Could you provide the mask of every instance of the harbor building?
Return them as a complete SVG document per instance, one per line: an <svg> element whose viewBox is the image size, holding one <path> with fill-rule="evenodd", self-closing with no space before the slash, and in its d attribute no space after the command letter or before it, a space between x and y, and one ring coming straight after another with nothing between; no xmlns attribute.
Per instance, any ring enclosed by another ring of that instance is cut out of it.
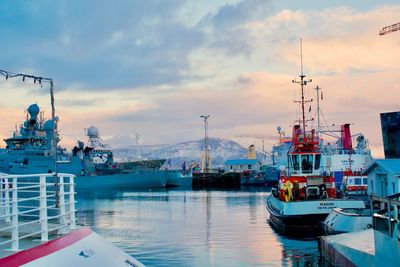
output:
<svg viewBox="0 0 400 267"><path fill-rule="evenodd" d="M258 171L260 168L260 162L256 159L231 159L224 162L225 170L225 172L235 172L254 171Z"/></svg>
<svg viewBox="0 0 400 267"><path fill-rule="evenodd" d="M374 194L376 196L384 197L395 194L400 192L400 158L395 159L380 159L374 161L363 173L363 174L368 176L368 182L369 180L368 189L368 195Z"/></svg>

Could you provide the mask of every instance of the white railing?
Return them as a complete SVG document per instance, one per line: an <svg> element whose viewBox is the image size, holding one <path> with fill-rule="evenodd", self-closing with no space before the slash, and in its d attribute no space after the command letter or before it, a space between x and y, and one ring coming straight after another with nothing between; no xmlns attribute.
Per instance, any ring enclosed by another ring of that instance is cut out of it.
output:
<svg viewBox="0 0 400 267"><path fill-rule="evenodd" d="M49 241L49 234L64 234L69 230L76 229L75 204L74 175L59 173L56 178L55 173L45 173L47 174L14 175L0 174L0 245L1 249L9 249L17 252L20 248L20 240L28 238L39 237L41 241Z"/></svg>

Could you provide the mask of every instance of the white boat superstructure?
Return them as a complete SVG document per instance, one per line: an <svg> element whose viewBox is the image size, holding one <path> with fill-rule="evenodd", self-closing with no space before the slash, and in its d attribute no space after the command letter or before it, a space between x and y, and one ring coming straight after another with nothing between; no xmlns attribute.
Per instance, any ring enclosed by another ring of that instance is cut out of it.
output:
<svg viewBox="0 0 400 267"><path fill-rule="evenodd" d="M113 245L87 227L81 228L77 227L75 213L75 194L74 175L61 173L45 173L43 174L15 175L0 174L0 266L115 266L143 266L141 263Z"/></svg>

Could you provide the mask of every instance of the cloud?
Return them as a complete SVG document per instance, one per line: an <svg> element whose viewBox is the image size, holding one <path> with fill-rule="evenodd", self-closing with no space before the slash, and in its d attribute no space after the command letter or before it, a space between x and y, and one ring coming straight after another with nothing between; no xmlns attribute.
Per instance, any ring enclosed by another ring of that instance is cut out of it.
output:
<svg viewBox="0 0 400 267"><path fill-rule="evenodd" d="M215 14L209 14L202 19L199 23L199 26L204 30L209 48L224 52L231 55L246 55L251 54L251 52L254 47L252 44L252 37L249 32L244 26L248 23L264 18L272 12L272 1L266 0L247 0L232 4L227 4L219 8Z"/></svg>
<svg viewBox="0 0 400 267"><path fill-rule="evenodd" d="M140 2L134 1L120 1L116 3L93 1L43 1L25 3L9 4L3 2L0 7L2 14L6 14L1 21L0 32L3 36L9 36L11 42L1 42L2 53L0 58L8 68L15 71L28 67L35 70L37 74L42 73L48 74L56 80L62 89L73 83L80 83L86 90L95 89L111 90L110 89L179 83L183 79L188 68L187 54L202 42L202 33L195 29L189 28L175 19L175 15L185 2L180 0L166 1L157 0Z"/></svg>
<svg viewBox="0 0 400 267"><path fill-rule="evenodd" d="M380 5L358 7L352 3L341 6L325 5L320 2L316 5L296 8L273 1L252 0L220 1L211 4L174 0L100 2L96 1L40 1L0 3L0 34L8 37L0 43L2 64L7 69L52 77L56 82L56 109L61 118L60 125L65 143L72 143L83 135L83 129L94 123L107 138L124 133L129 135L139 131L145 144L170 143L202 138L203 131L200 114L211 114L210 135L218 137L229 137L241 135L274 136L278 124L290 133L290 127L299 116L299 108L292 101L299 97L299 86L290 82L300 72L299 37L303 37L303 57L305 74L314 80L306 91L308 97L315 98L313 87L317 85L323 88L325 100L321 103L327 123L354 122L354 132L363 132L377 151L381 142L378 113L384 111L393 111L400 101L398 92L400 54L396 52L400 44L398 33L378 37L379 28L398 22L399 5ZM27 104L21 101L35 102L36 98L48 102L44 87L40 93L27 90L30 94L5 94L17 100L10 104L21 111ZM201 12L190 18L192 7L197 10L201 4ZM0 105L7 106L7 99L2 99ZM274 142L270 137L266 146Z"/></svg>

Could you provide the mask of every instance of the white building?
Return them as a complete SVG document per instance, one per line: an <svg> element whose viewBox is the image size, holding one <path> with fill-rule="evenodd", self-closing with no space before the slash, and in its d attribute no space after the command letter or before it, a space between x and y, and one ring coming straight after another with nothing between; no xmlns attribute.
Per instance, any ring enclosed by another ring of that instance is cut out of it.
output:
<svg viewBox="0 0 400 267"><path fill-rule="evenodd" d="M364 170L363 174L368 176L368 194L372 193L376 196L384 197L395 194L400 192L400 159L384 159L376 160L371 164Z"/></svg>
<svg viewBox="0 0 400 267"><path fill-rule="evenodd" d="M235 172L254 171L259 171L260 169L260 162L256 159L230 159L232 160L227 160L224 164L225 173L226 172Z"/></svg>

